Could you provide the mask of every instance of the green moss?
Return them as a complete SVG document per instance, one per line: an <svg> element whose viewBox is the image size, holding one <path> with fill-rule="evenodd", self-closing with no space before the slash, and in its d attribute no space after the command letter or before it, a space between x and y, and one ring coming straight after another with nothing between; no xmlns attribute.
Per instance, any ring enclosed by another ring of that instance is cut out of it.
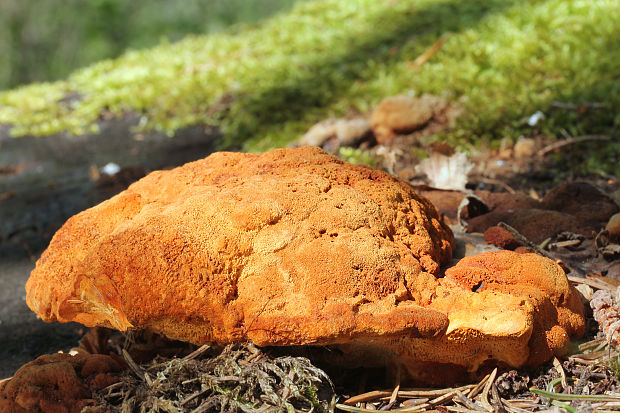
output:
<svg viewBox="0 0 620 413"><path fill-rule="evenodd" d="M242 146L247 150L258 151L280 146L298 138L311 124L326 117L367 111L386 96L410 91L443 95L459 102L466 110L458 125L442 138L458 144L496 140L506 137L543 132L556 137L564 127L572 135L610 132L617 127L620 98L617 58L620 40L614 20L610 18L620 7L620 1L532 0L519 2L508 0L402 0L395 2L367 0L327 0L304 3L261 24L238 26L224 33L189 37L173 45L165 43L145 51L130 51L118 59L104 61L74 73L66 81L28 86L0 94L0 122L13 124L13 135L46 135L65 130L76 134L91 130L103 109L119 115L128 111L142 115L142 128L154 128L172 134L179 128L193 124L212 124L222 128L225 137L221 147ZM437 54L423 66L413 72L407 65L446 32L453 33ZM606 106L583 114L552 107L554 100L566 103L599 102ZM533 129L524 120L538 109L548 116ZM77 93L80 100L62 100Z"/></svg>
<svg viewBox="0 0 620 413"><path fill-rule="evenodd" d="M607 363L608 366L616 379L616 380L620 380L620 357L615 357L610 359Z"/></svg>
<svg viewBox="0 0 620 413"><path fill-rule="evenodd" d="M340 147L338 153L338 155L343 161L359 165L365 165L369 166L374 167L379 164L378 160L370 151L357 148L349 147Z"/></svg>

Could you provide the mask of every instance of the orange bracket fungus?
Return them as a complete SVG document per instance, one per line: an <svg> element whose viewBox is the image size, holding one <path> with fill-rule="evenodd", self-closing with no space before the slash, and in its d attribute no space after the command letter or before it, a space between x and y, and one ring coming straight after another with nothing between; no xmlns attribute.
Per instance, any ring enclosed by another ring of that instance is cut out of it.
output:
<svg viewBox="0 0 620 413"><path fill-rule="evenodd" d="M153 172L114 197L71 218L55 235L48 249L43 253L26 285L28 306L46 321L76 321L89 326L106 326L121 330L146 329L195 344L251 341L258 345L337 345L369 363L391 360L402 364L414 380L436 383L461 380L489 363L516 367L538 364L565 352L570 338L584 333L583 306L560 267L550 260L536 255L503 251L465 258L441 277L439 268L450 260L455 240L433 205L405 183L383 172L344 163L315 147L273 150L262 154L218 153L172 170Z"/></svg>

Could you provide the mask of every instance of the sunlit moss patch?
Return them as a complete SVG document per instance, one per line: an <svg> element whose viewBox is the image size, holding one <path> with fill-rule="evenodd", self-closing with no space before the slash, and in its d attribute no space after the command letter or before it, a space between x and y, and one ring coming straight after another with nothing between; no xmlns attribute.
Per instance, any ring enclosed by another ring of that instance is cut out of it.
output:
<svg viewBox="0 0 620 413"><path fill-rule="evenodd" d="M367 112L385 96L401 93L433 93L459 102L466 109L458 125L443 137L455 143L471 143L483 139L491 142L506 137L517 138L520 133L571 134L609 133L617 128L620 87L617 53L620 49L620 39L613 16L620 7L620 1L532 0L519 2L508 0L402 0L389 2L368 0L324 0L303 3L260 24L236 26L224 33L188 37L174 44L163 43L148 50L127 52L118 59L104 61L74 73L65 81L27 86L0 94L0 122L13 125L13 136L29 134L44 136L65 130L77 134L95 130L97 120L104 110L120 116L130 111L142 117L141 128L162 130L171 135L179 128L194 124L209 124L221 128L225 134L221 146L241 145L247 150L258 151L280 146L298 138L311 124L328 116L338 116L352 112ZM447 32L453 33L437 54L421 67L413 70L409 63ZM578 105L587 102L601 104L585 112L558 108L554 102ZM539 109L547 116L533 128L527 124L526 118Z"/></svg>

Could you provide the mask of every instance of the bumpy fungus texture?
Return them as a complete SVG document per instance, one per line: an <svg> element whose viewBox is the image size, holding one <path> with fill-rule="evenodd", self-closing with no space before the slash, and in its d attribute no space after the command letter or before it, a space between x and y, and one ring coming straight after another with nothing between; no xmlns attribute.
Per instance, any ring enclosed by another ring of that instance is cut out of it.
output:
<svg viewBox="0 0 620 413"><path fill-rule="evenodd" d="M537 363L565 349L569 337L583 331L583 307L558 266L544 258L507 252L468 260L448 272L446 278L437 278L440 266L449 260L455 240L433 206L406 184L382 172L344 163L316 148L272 150L263 154L218 153L170 171L154 172L111 199L70 219L56 234L34 269L26 287L28 305L46 321L77 321L89 326L100 325L124 330L146 328L192 343L251 341L259 345L338 345L382 359L399 359L416 379L436 382L453 380L447 371L463 374L476 371L486 359L515 366Z"/></svg>
<svg viewBox="0 0 620 413"><path fill-rule="evenodd" d="M54 354L42 356L22 366L11 379L0 384L0 411L16 413L44 413L80 413L85 406L94 404L92 397L92 391L102 389L119 381L119 374L125 367L123 362L115 359L110 356L98 354L94 355L79 350L77 354Z"/></svg>

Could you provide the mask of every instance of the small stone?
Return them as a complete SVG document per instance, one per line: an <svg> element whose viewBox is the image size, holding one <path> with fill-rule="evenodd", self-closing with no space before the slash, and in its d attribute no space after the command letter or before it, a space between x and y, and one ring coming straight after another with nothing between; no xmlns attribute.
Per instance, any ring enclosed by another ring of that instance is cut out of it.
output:
<svg viewBox="0 0 620 413"><path fill-rule="evenodd" d="M405 95L400 95L384 99L377 107L372 114L371 119L371 126L374 133L379 144L384 144L394 139L397 135L410 133L421 128L429 122L433 116L433 108L431 99L416 98Z"/></svg>
<svg viewBox="0 0 620 413"><path fill-rule="evenodd" d="M610 217L610 218L605 227L605 228L609 233L610 238L612 241L616 241L620 240L620 213L617 213Z"/></svg>
<svg viewBox="0 0 620 413"><path fill-rule="evenodd" d="M337 151L340 146L355 146L370 135L371 130L369 121L364 118L359 117L351 119L329 119L316 124L299 140L298 145L303 146L317 146L326 149L333 153Z"/></svg>
<svg viewBox="0 0 620 413"><path fill-rule="evenodd" d="M484 231L484 237L485 241L498 247L503 249L510 250L514 250L522 245L509 231L504 228L497 226L493 226Z"/></svg>
<svg viewBox="0 0 620 413"><path fill-rule="evenodd" d="M335 125L336 121L335 119L328 119L312 126L301 138L298 143L301 146L314 146L321 147L325 142L331 138L335 137L336 133Z"/></svg>
<svg viewBox="0 0 620 413"><path fill-rule="evenodd" d="M415 177L417 175L415 169L410 167L406 167L404 168L399 170L397 174L397 176L401 179L405 181L409 181Z"/></svg>
<svg viewBox="0 0 620 413"><path fill-rule="evenodd" d="M536 152L536 140L529 138L522 138L524 137L518 139L513 148L515 158L529 158L533 156Z"/></svg>
<svg viewBox="0 0 620 413"><path fill-rule="evenodd" d="M500 141L500 145L499 149L498 154L501 158L507 159L512 157L513 155L513 148L512 141L509 137L505 137Z"/></svg>
<svg viewBox="0 0 620 413"><path fill-rule="evenodd" d="M371 131L370 123L364 118L355 118L351 119L341 119L336 122L335 127L336 136L341 147L342 146L353 146L360 142Z"/></svg>
<svg viewBox="0 0 620 413"><path fill-rule="evenodd" d="M520 246L516 248L515 247L514 252L521 254L537 253L537 251L531 247L527 246Z"/></svg>
<svg viewBox="0 0 620 413"><path fill-rule="evenodd" d="M103 166L100 170L102 174L110 175L111 176L117 174L121 169L121 168L118 164L111 162Z"/></svg>

